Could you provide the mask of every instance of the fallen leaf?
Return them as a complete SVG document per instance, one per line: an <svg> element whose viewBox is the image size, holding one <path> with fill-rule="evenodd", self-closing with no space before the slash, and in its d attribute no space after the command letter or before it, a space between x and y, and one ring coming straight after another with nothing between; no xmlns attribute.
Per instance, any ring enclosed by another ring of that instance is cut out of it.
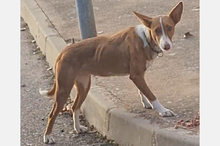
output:
<svg viewBox="0 0 220 146"><path fill-rule="evenodd" d="M40 51L36 51L32 53L34 54L33 55L40 53L38 52Z"/></svg>
<svg viewBox="0 0 220 146"><path fill-rule="evenodd" d="M199 11L200 9L199 5L198 7L195 7L191 10L195 11Z"/></svg>
<svg viewBox="0 0 220 146"><path fill-rule="evenodd" d="M174 128L177 129L178 129L178 125L175 125Z"/></svg>
<svg viewBox="0 0 220 146"><path fill-rule="evenodd" d="M182 124L180 123L183 122L182 118L181 120L178 121L178 124Z"/></svg>
<svg viewBox="0 0 220 146"><path fill-rule="evenodd" d="M98 34L101 34L105 31L98 31Z"/></svg>
<svg viewBox="0 0 220 146"><path fill-rule="evenodd" d="M31 43L35 43L36 41L37 40L32 40Z"/></svg>
<svg viewBox="0 0 220 146"><path fill-rule="evenodd" d="M21 28L20 31L25 31L26 30L25 26L24 28Z"/></svg>
<svg viewBox="0 0 220 146"><path fill-rule="evenodd" d="M184 121L182 122L181 123L182 126L186 126L186 124Z"/></svg>
<svg viewBox="0 0 220 146"><path fill-rule="evenodd" d="M47 71L52 70L52 67L49 67L48 69L47 67Z"/></svg>
<svg viewBox="0 0 220 146"><path fill-rule="evenodd" d="M186 127L189 128L193 127L192 123L186 123Z"/></svg>
<svg viewBox="0 0 220 146"><path fill-rule="evenodd" d="M174 53L172 53L167 55L171 56L174 56L176 54Z"/></svg>
<svg viewBox="0 0 220 146"><path fill-rule="evenodd" d="M25 84L21 84L21 87L26 87L26 85Z"/></svg>
<svg viewBox="0 0 220 146"><path fill-rule="evenodd" d="M184 35L184 38L188 38L192 36L193 36L190 32L186 32Z"/></svg>

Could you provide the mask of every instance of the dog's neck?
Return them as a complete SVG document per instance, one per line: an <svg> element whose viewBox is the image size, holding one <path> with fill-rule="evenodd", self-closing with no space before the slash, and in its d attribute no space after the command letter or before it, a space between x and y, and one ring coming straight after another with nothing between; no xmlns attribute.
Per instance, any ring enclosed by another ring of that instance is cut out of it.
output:
<svg viewBox="0 0 220 146"><path fill-rule="evenodd" d="M151 60L156 58L159 55L157 54L162 52L161 51L158 46L154 41L151 35L151 33L149 29L146 26L142 25L137 25L135 28L135 30L138 36L142 39L144 48L145 55L147 60ZM159 49L160 51L158 51Z"/></svg>

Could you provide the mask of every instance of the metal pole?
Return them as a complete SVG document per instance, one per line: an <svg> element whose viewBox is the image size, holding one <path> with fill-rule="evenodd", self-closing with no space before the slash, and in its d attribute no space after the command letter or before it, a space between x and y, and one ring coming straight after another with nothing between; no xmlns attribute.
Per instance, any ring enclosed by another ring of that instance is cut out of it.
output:
<svg viewBox="0 0 220 146"><path fill-rule="evenodd" d="M96 37L97 35L96 29L94 16L93 9L92 0L75 0L76 2L76 7L78 15L78 21L80 29L81 39L91 38L92 37Z"/></svg>

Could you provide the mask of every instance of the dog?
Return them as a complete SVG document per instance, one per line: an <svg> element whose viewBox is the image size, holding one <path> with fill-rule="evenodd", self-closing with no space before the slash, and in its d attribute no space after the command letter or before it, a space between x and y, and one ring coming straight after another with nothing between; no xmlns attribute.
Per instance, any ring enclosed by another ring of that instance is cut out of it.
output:
<svg viewBox="0 0 220 146"><path fill-rule="evenodd" d="M136 17L140 20L141 24L134 27L129 27L122 31L111 36L100 36L86 39L74 44L72 44L63 49L56 60L55 67L55 79L52 88L48 91L39 90L40 94L46 96L53 96L54 100L54 105L49 115L47 124L43 139L45 143L54 143L54 140L51 135L53 125L58 114L63 108L67 100L73 86L76 88L76 97L71 109L73 113L74 129L77 133L86 131L86 128L79 124L79 118L80 108L86 97L89 91L91 83L91 75L108 77L106 76L129 75L129 77L137 87L144 107L155 109L162 116L167 117L174 116L172 111L162 106L147 85L144 79L144 74L148 67L152 65L154 59L156 59L159 54L169 50L172 48L172 39L174 32L175 25L180 21L183 9L183 2L179 2L167 15L154 17L150 17L133 11Z"/></svg>

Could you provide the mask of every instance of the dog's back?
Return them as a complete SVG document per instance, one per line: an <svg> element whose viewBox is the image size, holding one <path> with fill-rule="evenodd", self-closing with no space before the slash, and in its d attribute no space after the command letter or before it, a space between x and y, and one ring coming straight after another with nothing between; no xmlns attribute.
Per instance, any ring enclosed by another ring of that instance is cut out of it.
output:
<svg viewBox="0 0 220 146"><path fill-rule="evenodd" d="M112 36L102 36L86 39L80 42L71 45L66 47L61 53L59 58L63 61L68 62L75 67L77 66L81 72L85 72L90 74L102 76L121 75L125 75L129 73L130 60L129 53L134 49L140 49L143 44L140 39L135 32L135 27L130 27Z"/></svg>

